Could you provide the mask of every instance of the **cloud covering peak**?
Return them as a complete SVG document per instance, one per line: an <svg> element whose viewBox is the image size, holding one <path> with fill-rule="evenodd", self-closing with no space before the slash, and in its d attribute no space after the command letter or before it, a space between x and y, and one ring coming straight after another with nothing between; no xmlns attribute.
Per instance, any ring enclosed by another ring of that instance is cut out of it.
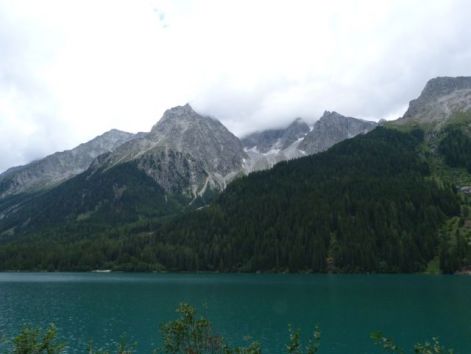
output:
<svg viewBox="0 0 471 354"><path fill-rule="evenodd" d="M347 115L379 119L397 117L403 114L409 100L417 96L431 77L469 75L471 56L471 30L468 17L471 5L467 0L430 0L425 7L422 0L374 0L317 2L300 0L260 1L231 0L225 1L90 1L33 0L17 2L0 0L0 135L0 171L55 151L73 147L111 128L135 132L149 130L167 108L188 102L199 112L219 118L234 133L241 135L257 130L283 126L299 115L311 123L326 110L335 110Z"/></svg>

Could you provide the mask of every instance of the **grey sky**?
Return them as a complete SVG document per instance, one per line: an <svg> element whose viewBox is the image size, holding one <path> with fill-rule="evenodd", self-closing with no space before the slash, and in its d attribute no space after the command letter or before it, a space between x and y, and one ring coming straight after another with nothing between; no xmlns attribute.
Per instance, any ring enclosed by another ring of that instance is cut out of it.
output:
<svg viewBox="0 0 471 354"><path fill-rule="evenodd" d="M199 112L217 117L238 136L259 129L284 125L299 115L311 123L326 110L335 110L345 115L375 119L398 117L403 113L409 100L417 96L427 80L436 76L470 75L471 49L470 2L466 0L435 0L251 1L237 0L191 1L41 0L0 0L0 171L59 150L71 148L112 128L134 132L149 130L166 108L190 102Z"/></svg>

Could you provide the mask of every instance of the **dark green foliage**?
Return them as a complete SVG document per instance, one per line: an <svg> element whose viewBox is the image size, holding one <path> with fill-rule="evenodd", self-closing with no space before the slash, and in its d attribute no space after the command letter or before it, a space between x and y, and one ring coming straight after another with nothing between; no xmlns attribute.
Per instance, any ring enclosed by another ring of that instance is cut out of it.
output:
<svg viewBox="0 0 471 354"><path fill-rule="evenodd" d="M133 344L134 345L130 344L126 341L125 337L122 337L116 346L117 347L113 350L99 349L98 350L94 349L93 343L91 341L88 345L87 352L87 354L131 354L136 353L135 346L137 345Z"/></svg>
<svg viewBox="0 0 471 354"><path fill-rule="evenodd" d="M18 335L12 340L10 353L15 354L58 354L63 352L65 347L64 343L59 343L56 338L57 332L54 325L50 325L45 331L42 331L38 328L28 326L24 327Z"/></svg>
<svg viewBox="0 0 471 354"><path fill-rule="evenodd" d="M318 327L315 328L312 339L308 343L303 349L301 342L301 335L300 330L293 330L289 325L289 341L286 347L286 352L289 354L300 354L304 353L309 354L314 354L318 352L320 347L320 331Z"/></svg>
<svg viewBox="0 0 471 354"><path fill-rule="evenodd" d="M251 174L232 183L213 204L200 210L165 221L149 217L160 212L165 205L158 186L148 183L145 175L127 174L130 165L101 178L114 178L119 186L121 173L133 190L123 202L115 200L107 205L106 200L113 199L113 191L98 190L90 192L90 203L73 201L73 206L63 203L64 217L86 212L100 200L104 200L92 218L86 222L76 220L39 232L32 233L29 238L0 247L0 269L92 270L98 268L133 271L173 270L238 271L270 271L415 272L424 270L428 262L437 255L440 243L438 230L450 216L459 215L459 202L453 188L432 178L427 164L416 151L422 140L421 132L404 133L379 127L371 133L338 144L327 152L276 165L272 170ZM43 220L51 213L44 204ZM128 177L138 179L135 184L128 181ZM65 183L62 188L76 188L72 185ZM128 221L124 226L119 226L119 221Z"/></svg>
<svg viewBox="0 0 471 354"><path fill-rule="evenodd" d="M163 347L161 353L170 353L175 354L193 352L197 353L204 352L223 352L225 345L222 338L212 334L212 329L208 320L204 318L196 318L196 313L194 308L187 304L180 304L177 311L181 316L181 318L163 325L161 330L163 335L164 341Z"/></svg>
<svg viewBox="0 0 471 354"><path fill-rule="evenodd" d="M195 308L188 304L183 303L176 309L180 317L161 326L163 347L153 351L154 354L262 354L262 348L258 342L252 342L246 347L232 346L225 341L223 337L214 334L211 322L204 317L198 316ZM43 333L39 328L24 327L19 334L12 340L8 353L15 354L56 354L65 353L65 345L56 341L56 328L51 324ZM318 327L315 328L312 339L304 346L301 342L301 335L299 330L293 331L289 325L289 339L284 349L279 351L289 354L314 354L318 352L320 347L320 331ZM417 343L413 349L413 353L422 354L453 354L454 350L443 347L437 338L432 338L431 342ZM122 338L114 350L95 350L92 343L88 344L87 354L130 354L135 353L135 345L129 345L126 340ZM386 337L380 332L372 332L369 337L386 352L400 354L406 353L390 339Z"/></svg>
<svg viewBox="0 0 471 354"><path fill-rule="evenodd" d="M179 319L167 323L162 326L161 330L163 338L163 348L156 351L156 353L169 354L201 354L205 353L218 354L261 354L261 348L259 344L255 342L246 347L232 347L225 342L224 338L214 334L209 320L203 317L198 317L196 311L192 306L183 303L179 305L177 311L180 315Z"/></svg>
<svg viewBox="0 0 471 354"><path fill-rule="evenodd" d="M324 272L330 270L348 272L370 271L393 272L413 272L423 270L428 261L436 255L439 243L438 229L449 216L459 213L458 201L451 187L440 187L429 177L428 165L414 151L421 142L419 133L407 134L380 128L369 134L340 143L328 151L314 156L279 164L269 171L255 173L232 183L213 205L189 216L180 217L177 221L164 225L157 230L155 240L163 247L175 247L196 270L245 271L307 271ZM188 262L183 267L176 259L166 260L159 258L166 268L178 270L188 269Z"/></svg>
<svg viewBox="0 0 471 354"><path fill-rule="evenodd" d="M451 230L446 230L442 231L442 239L440 247L440 268L445 273L453 273L468 267L471 263L471 232L469 224L461 224L462 217L456 221L452 219L448 224L452 224L455 227ZM455 221L455 226L451 223Z"/></svg>
<svg viewBox="0 0 471 354"><path fill-rule="evenodd" d="M388 337L385 337L382 332L376 331L378 332L373 332L370 334L370 338L372 339L374 343L383 349L387 352L393 353L402 354L404 353L402 349L396 345L392 339Z"/></svg>
<svg viewBox="0 0 471 354"><path fill-rule="evenodd" d="M439 151L444 157L446 163L451 167L461 167L466 168L471 173L471 138L460 129L452 126L445 130L445 137L441 141L439 145Z"/></svg>
<svg viewBox="0 0 471 354"><path fill-rule="evenodd" d="M262 354L262 348L258 342L253 342L244 347L232 346L224 340L224 338L214 333L211 322L203 316L199 316L194 308L190 305L183 303L176 309L180 318L161 325L163 347L152 351L156 354ZM28 327L23 328L18 336L13 339L9 353L16 354L57 354L65 352L65 345L56 343L56 328L52 325L42 334L39 329ZM290 327L290 337L285 349L287 354L313 354L318 351L320 343L320 330L316 328L312 339L305 347L301 342L299 330L293 332ZM92 354L130 354L135 353L135 345L130 345L122 338L114 350L95 350L92 343L88 344L87 353Z"/></svg>
<svg viewBox="0 0 471 354"><path fill-rule="evenodd" d="M50 190L27 197L23 195L22 206L18 212L11 212L8 218L0 219L0 230L15 229L15 238L20 238L21 234L28 233L48 232L62 230L72 236L76 234L82 237L88 233L96 233L111 226L135 222L139 220L168 215L183 210L182 206L188 202L185 198L165 194L164 190L142 171L137 168L133 163L125 163L104 171L97 171L90 169L79 175ZM5 209L11 204L18 201L18 197L11 197L2 202L1 209Z"/></svg>

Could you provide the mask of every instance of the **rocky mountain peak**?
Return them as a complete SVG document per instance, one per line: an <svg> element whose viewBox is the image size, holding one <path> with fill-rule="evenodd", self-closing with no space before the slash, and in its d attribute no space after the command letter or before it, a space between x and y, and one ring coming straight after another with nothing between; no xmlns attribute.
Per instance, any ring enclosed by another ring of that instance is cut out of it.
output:
<svg viewBox="0 0 471 354"><path fill-rule="evenodd" d="M113 129L85 143L79 145L73 149L55 153L39 160L34 161L26 165L12 168L0 175L0 198L8 195L17 194L54 185L74 176L86 170L92 163L94 159L103 154L113 151L119 146L135 138L134 134L121 131L116 129Z"/></svg>
<svg viewBox="0 0 471 354"><path fill-rule="evenodd" d="M445 121L455 113L471 110L471 77L438 77L428 81L418 98L410 101L408 109L402 118L396 122L400 124L406 123L412 121L419 123L430 123L439 125Z"/></svg>
<svg viewBox="0 0 471 354"><path fill-rule="evenodd" d="M86 143L82 144L77 147L79 150L82 146L86 150L92 150L93 147L101 147L100 153L105 152L111 151L118 146L127 141L132 140L135 136L135 134L130 133L116 129L112 129L100 135ZM96 155L96 153L93 154Z"/></svg>
<svg viewBox="0 0 471 354"><path fill-rule="evenodd" d="M125 136L134 135L131 133L127 132L117 129L112 129L106 132L99 136Z"/></svg>
<svg viewBox="0 0 471 354"><path fill-rule="evenodd" d="M309 127L307 123L305 122L303 118L299 117L295 119L294 120L286 129L286 131L292 130L296 130L305 132L309 131Z"/></svg>
<svg viewBox="0 0 471 354"><path fill-rule="evenodd" d="M319 118L319 122L321 120L325 121L338 119L336 120L343 120L348 119L348 118L340 114L335 111L324 111L323 115Z"/></svg>
<svg viewBox="0 0 471 354"><path fill-rule="evenodd" d="M274 129L270 129L250 134L241 139L245 149L254 149L258 152L265 153L272 151L281 150L285 149L297 140L303 137L308 133L310 129L309 127L302 118L298 117L285 128Z"/></svg>
<svg viewBox="0 0 471 354"><path fill-rule="evenodd" d="M205 117L200 115L192 108L190 104L186 104L181 106L176 106L166 110L161 118L153 128L152 130L162 123L170 121L181 120L185 120L200 119Z"/></svg>
<svg viewBox="0 0 471 354"><path fill-rule="evenodd" d="M212 125L216 123L222 126L222 124L217 120L211 117L199 114L188 103L182 106L177 106L166 110L160 120L153 126L151 130L151 134L166 131L170 129L177 129L184 131L191 127L198 126L203 126Z"/></svg>
<svg viewBox="0 0 471 354"><path fill-rule="evenodd" d="M306 124L303 118L302 117L298 117L293 120L293 121L290 125L290 126L297 125L302 125Z"/></svg>
<svg viewBox="0 0 471 354"><path fill-rule="evenodd" d="M131 163L143 171L168 192L173 192L177 189L189 196L199 195L208 189L223 189L228 181L235 177L242 169L244 160L248 157L244 151L240 140L234 135L219 121L211 117L199 114L187 103L186 105L174 107L165 111L161 119L156 123L148 134L143 134L131 141L122 145L112 153L94 166L98 170L105 170L124 163Z"/></svg>
<svg viewBox="0 0 471 354"><path fill-rule="evenodd" d="M167 110L157 124L151 130L150 137L160 146L165 146L176 151L190 154L197 160L207 162L207 168L211 171L217 171L223 175L241 168L242 160L246 157L240 140L234 135L219 121L213 118L199 114L188 104L182 106L178 106Z"/></svg>
<svg viewBox="0 0 471 354"><path fill-rule="evenodd" d="M301 118L296 118L284 131L281 138L282 142L281 148L284 149L288 148L292 144L296 141L304 137L310 130L309 125Z"/></svg>
<svg viewBox="0 0 471 354"><path fill-rule="evenodd" d="M471 89L471 77L438 77L432 79L427 82L419 98L423 100L427 99L431 99L446 95L451 93L457 90Z"/></svg>
<svg viewBox="0 0 471 354"><path fill-rule="evenodd" d="M308 154L314 154L326 150L335 144L343 140L351 138L359 134L363 134L369 132L377 126L377 123L356 118L344 116L334 111L325 111L319 120L315 123L312 131L306 135L306 136L299 146L300 149Z"/></svg>

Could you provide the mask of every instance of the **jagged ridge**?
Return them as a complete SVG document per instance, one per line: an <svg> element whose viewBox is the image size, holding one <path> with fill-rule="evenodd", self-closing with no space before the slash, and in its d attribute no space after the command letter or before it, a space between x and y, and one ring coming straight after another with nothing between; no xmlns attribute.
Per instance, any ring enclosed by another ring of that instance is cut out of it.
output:
<svg viewBox="0 0 471 354"><path fill-rule="evenodd" d="M370 131L376 127L377 123L370 121L344 116L334 111L334 112L325 111L323 115L314 125L313 129L304 139L300 144L298 148L309 154L313 154L324 151L343 140L351 138L359 134L364 134Z"/></svg>
<svg viewBox="0 0 471 354"><path fill-rule="evenodd" d="M397 120L397 124L415 123L432 125L439 129L454 113L461 112L465 112L471 110L471 77L439 77L429 80L419 97L410 101L408 109L402 119Z"/></svg>
<svg viewBox="0 0 471 354"><path fill-rule="evenodd" d="M55 185L86 170L95 158L104 153L112 151L118 146L132 139L136 136L133 134L113 129L85 143L81 144L73 149L55 153L44 158L25 165L12 168L0 175L0 198L10 195L22 193Z"/></svg>

